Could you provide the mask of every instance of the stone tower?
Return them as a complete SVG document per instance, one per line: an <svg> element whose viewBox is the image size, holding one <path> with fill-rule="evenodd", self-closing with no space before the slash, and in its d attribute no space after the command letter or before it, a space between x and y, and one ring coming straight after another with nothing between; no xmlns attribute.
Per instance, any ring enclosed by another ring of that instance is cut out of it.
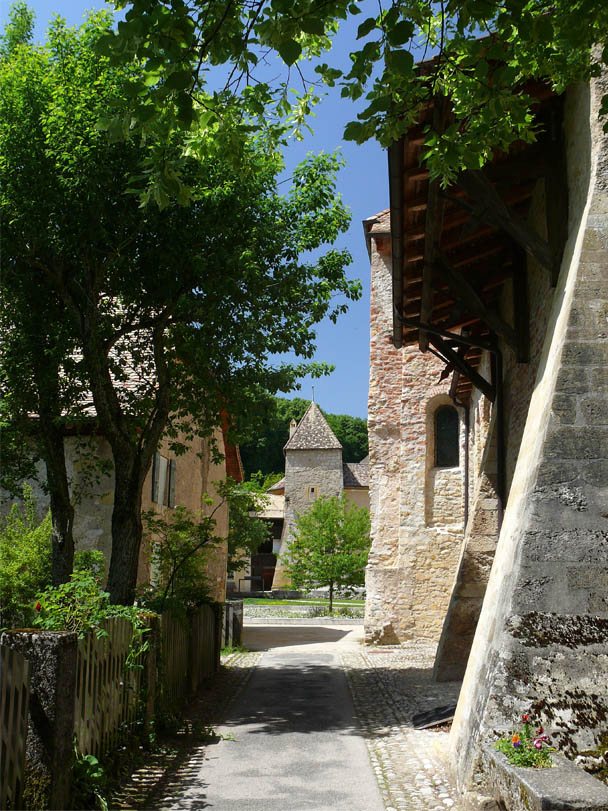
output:
<svg viewBox="0 0 608 811"><path fill-rule="evenodd" d="M272 589L280 589L289 586L289 578L281 560L291 539L296 515L306 511L319 496L341 496L343 492L343 479L342 446L332 431L316 403L312 402L295 429L290 432L290 437L284 448L285 458L285 517L280 549Z"/></svg>

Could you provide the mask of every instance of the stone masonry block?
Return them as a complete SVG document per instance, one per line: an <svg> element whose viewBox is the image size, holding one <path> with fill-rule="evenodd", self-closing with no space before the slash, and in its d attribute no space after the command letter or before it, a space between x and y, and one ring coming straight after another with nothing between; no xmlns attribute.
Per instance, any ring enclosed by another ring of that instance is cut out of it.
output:
<svg viewBox="0 0 608 811"><path fill-rule="evenodd" d="M566 343L563 350L562 361L565 366L595 366L603 364L608 361L608 350L602 345L597 345L593 343L585 343L573 342L571 343Z"/></svg>
<svg viewBox="0 0 608 811"><path fill-rule="evenodd" d="M559 373L556 387L556 391L561 393L582 394L586 393L590 391L589 370L577 368L568 368L562 367ZM606 384L608 387L608 378Z"/></svg>
<svg viewBox="0 0 608 811"><path fill-rule="evenodd" d="M603 459L608 457L608 428L598 427L568 427L564 426L554 430L547 440L546 449L546 456L550 459L560 458L567 459Z"/></svg>
<svg viewBox="0 0 608 811"><path fill-rule="evenodd" d="M589 397L582 400L581 405L582 415L585 423L597 425L608 425L608 406L607 408L606 398Z"/></svg>

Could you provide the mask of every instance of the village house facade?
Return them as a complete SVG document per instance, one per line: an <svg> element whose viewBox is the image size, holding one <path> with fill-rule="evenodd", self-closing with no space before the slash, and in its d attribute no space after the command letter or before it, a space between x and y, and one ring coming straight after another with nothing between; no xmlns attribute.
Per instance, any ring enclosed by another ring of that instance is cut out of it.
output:
<svg viewBox="0 0 608 811"><path fill-rule="evenodd" d="M142 495L142 512L150 511L163 512L182 505L194 514L212 514L220 501L214 484L239 470L243 475L237 448L227 443L224 430L216 429L214 439L224 458L220 463L213 460L209 440L198 437L189 442L187 451L178 457L169 448L169 440L162 440L143 486ZM106 572L109 566L111 553L111 527L114 493L113 461L110 447L106 440L96 432L91 421L91 430L82 432L79 436L65 436L67 470L73 499L76 505L73 531L75 551L98 550L103 552ZM227 545L225 539L207 553L207 588L211 599L221 602L225 600ZM137 585L151 582L154 578L150 560L149 548L144 537L140 551L137 578ZM39 480L30 482L39 514L44 514L49 509L49 497L43 485L45 468L40 464ZM224 502L214 513L217 536L221 539L228 535L228 507ZM3 491L0 495L0 509L6 514L15 498ZM205 503L204 496L209 496L213 500L212 504Z"/></svg>
<svg viewBox="0 0 608 811"><path fill-rule="evenodd" d="M597 747L608 731L608 564L606 514L608 480L608 141L597 115L606 79L595 79L591 86L572 86L561 98L540 83L529 86L543 130L534 145L515 144L508 154L497 153L484 171L460 173L455 185L444 191L420 164L425 125L433 126L444 113L441 98L428 106L421 122L389 150L390 209L364 221L372 272L370 393L369 397L371 549L367 574L366 639L382 643L423 639L437 643L435 679L465 678L450 738L452 765L462 791L484 780L480 749L499 730L510 730L524 711L539 715L561 749L570 756Z"/></svg>

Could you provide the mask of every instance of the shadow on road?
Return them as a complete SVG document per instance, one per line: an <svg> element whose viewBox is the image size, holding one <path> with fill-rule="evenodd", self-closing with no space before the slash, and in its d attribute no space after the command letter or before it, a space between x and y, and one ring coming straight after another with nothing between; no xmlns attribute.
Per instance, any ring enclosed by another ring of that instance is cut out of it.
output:
<svg viewBox="0 0 608 811"><path fill-rule="evenodd" d="M275 648L314 644L337 642L349 634L350 630L314 625L309 626L303 625L284 626L264 625L262 626L245 626L245 644L248 649L256 651L264 651Z"/></svg>

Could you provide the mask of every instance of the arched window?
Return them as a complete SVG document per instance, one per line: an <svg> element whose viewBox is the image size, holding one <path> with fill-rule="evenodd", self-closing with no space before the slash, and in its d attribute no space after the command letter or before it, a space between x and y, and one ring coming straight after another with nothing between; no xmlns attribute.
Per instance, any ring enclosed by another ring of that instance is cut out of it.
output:
<svg viewBox="0 0 608 811"><path fill-rule="evenodd" d="M459 417L456 408L447 405L439 407L435 413L434 421L435 427L435 467L459 467Z"/></svg>

